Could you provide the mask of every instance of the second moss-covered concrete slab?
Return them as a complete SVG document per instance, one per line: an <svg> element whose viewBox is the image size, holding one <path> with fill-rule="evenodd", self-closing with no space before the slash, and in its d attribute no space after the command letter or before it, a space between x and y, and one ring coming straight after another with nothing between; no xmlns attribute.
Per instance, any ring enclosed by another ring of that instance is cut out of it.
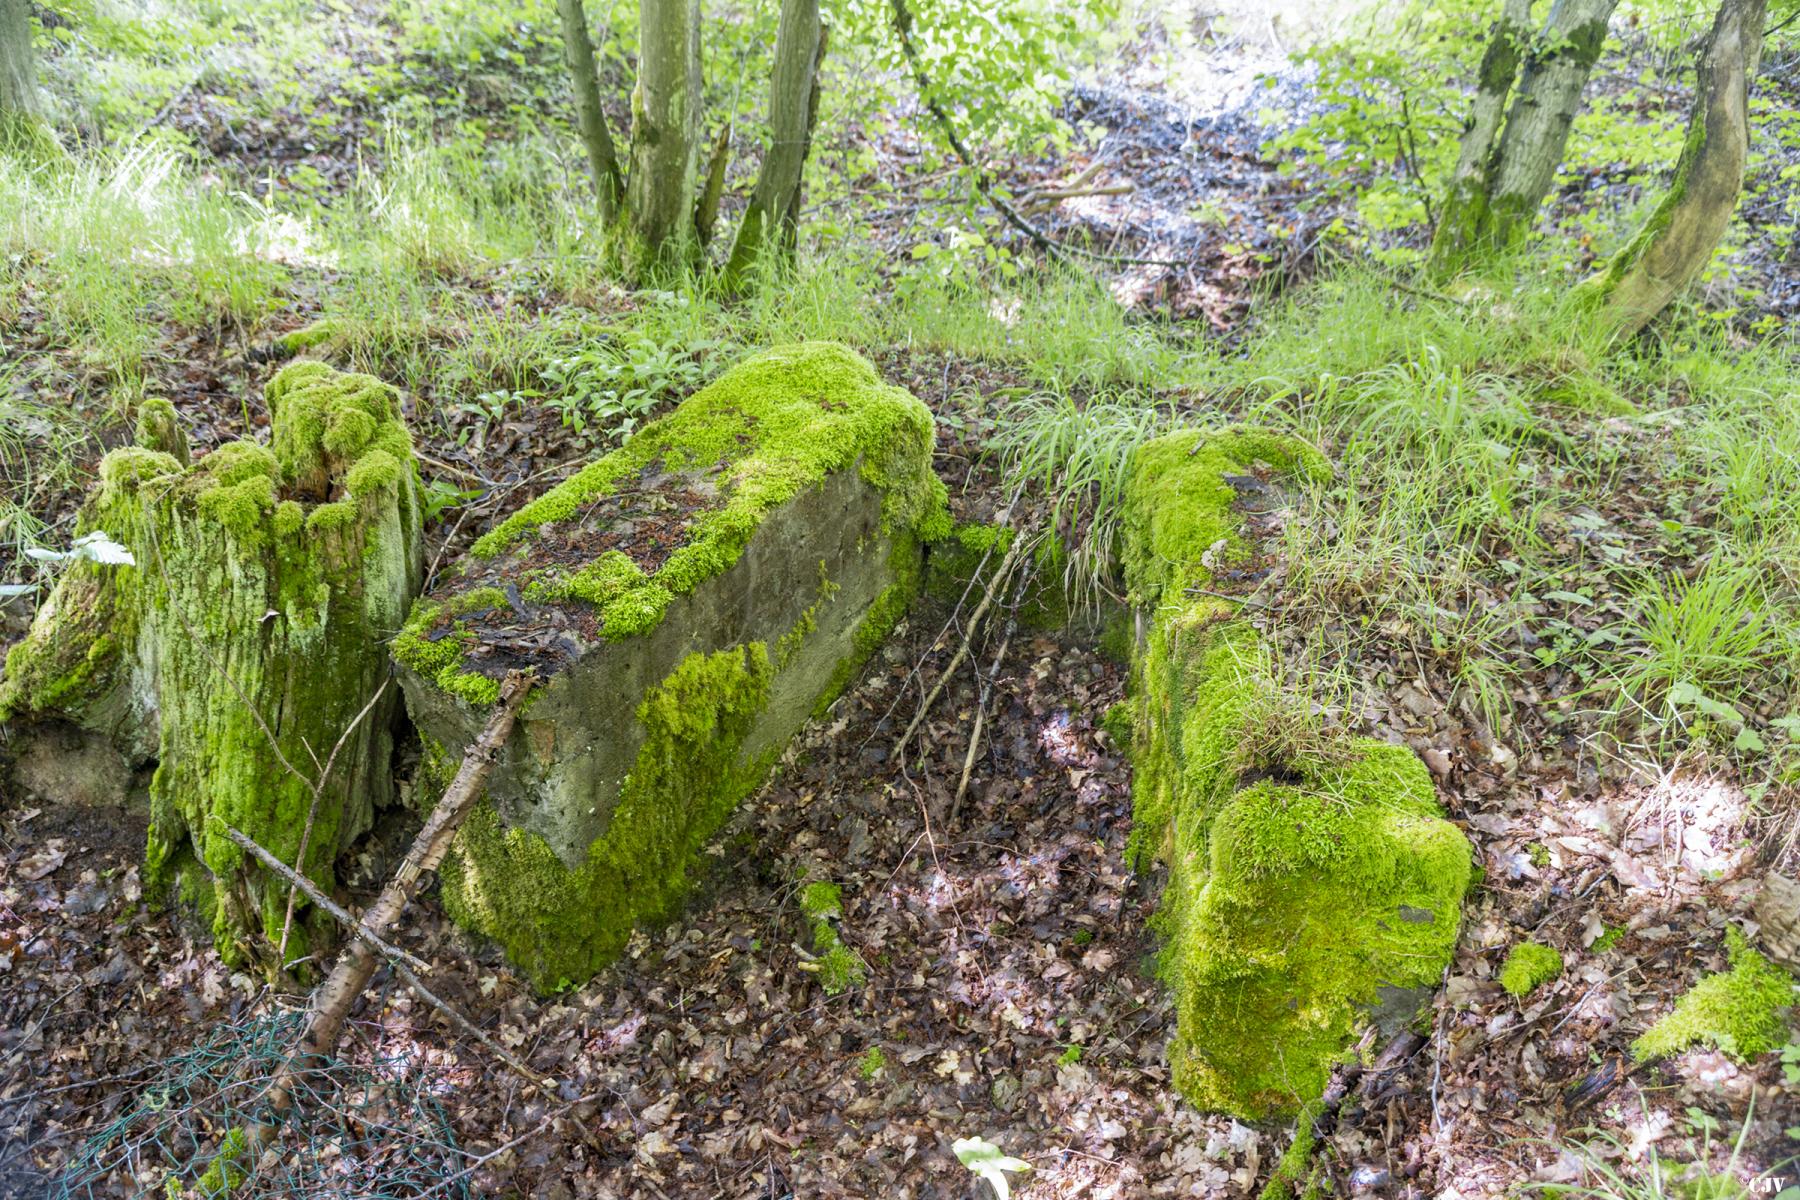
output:
<svg viewBox="0 0 1800 1200"><path fill-rule="evenodd" d="M460 922L497 940L541 989L585 980L619 952L634 926L666 916L683 895L695 857L808 716L831 700L902 613L918 584L921 540L947 529L942 485L931 471L932 417L919 400L882 382L868 362L837 344L809 343L759 353L496 528L416 609L394 646L409 707L433 755L448 764L474 736L506 670L532 665L542 681L490 783L490 799L468 820L445 871L447 905Z"/></svg>
<svg viewBox="0 0 1800 1200"><path fill-rule="evenodd" d="M1253 566L1236 509L1240 491L1265 497L1287 478L1323 472L1325 462L1306 444L1257 430L1170 434L1140 447L1131 462L1121 546L1130 594L1145 632L1133 655L1134 848L1141 860L1161 859L1170 871L1156 917L1165 942L1159 967L1176 996L1177 1030L1170 1052L1175 1084L1195 1106L1255 1118L1293 1112L1314 1102L1362 1025L1409 1022L1452 954L1471 870L1470 845L1438 808L1430 773L1410 749L1369 739L1327 734L1307 723L1308 696L1284 701L1266 642L1219 592L1228 573Z"/></svg>

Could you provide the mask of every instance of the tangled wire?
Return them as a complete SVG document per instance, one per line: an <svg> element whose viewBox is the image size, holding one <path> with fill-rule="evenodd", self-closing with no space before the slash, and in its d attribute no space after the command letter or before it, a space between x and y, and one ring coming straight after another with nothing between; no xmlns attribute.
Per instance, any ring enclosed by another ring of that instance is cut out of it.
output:
<svg viewBox="0 0 1800 1200"><path fill-rule="evenodd" d="M124 1195L158 1195L178 1200L188 1197L332 1197L336 1200L394 1200L468 1196L473 1160L457 1146L444 1110L432 1094L449 1084L411 1057L373 1055L360 1063L334 1059L299 1072L290 1110L255 1163L243 1160L244 1131L268 1117L264 1095L293 1053L305 1015L292 1011L255 1016L219 1029L201 1045L171 1060L156 1077L140 1088L124 1113L88 1136L47 1193L56 1200Z"/></svg>

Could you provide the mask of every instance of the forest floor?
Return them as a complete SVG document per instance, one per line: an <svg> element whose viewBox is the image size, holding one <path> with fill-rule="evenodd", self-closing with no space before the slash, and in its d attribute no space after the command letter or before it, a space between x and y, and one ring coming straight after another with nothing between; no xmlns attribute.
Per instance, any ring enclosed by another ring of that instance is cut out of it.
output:
<svg viewBox="0 0 1800 1200"><path fill-rule="evenodd" d="M685 915L586 986L543 1000L428 899L410 909L395 940L433 964L433 988L562 1088L544 1098L399 986L385 982L357 1013L348 1058L443 1110L428 1140L478 1194L629 1197L974 1196L980 1186L949 1151L953 1138L982 1135L1034 1167L1015 1181L1025 1198L1250 1195L1293 1132L1192 1112L1172 1089L1164 1056L1173 1021L1148 928L1160 881L1126 866L1131 766L1098 725L1128 674L1089 638L1028 630L970 657L996 665L971 795L951 818L984 666L955 680L903 763L893 743L956 646L944 599L924 600L828 717L813 724L716 844L717 865ZM1800 1103L1772 1059L1748 1067L1700 1050L1651 1070L1633 1065L1628 1043L1702 973L1722 967L1721 940L1771 856L1792 867L1796 848L1751 799L1735 761L1700 744L1673 759L1601 739L1571 658L1535 651L1602 633L1627 615L1613 572L1620 563L1697 574L1701 543L1669 532L1672 499L1689 493L1680 424L1550 407L1531 431L1540 486L1569 497L1543 524L1542 558L1565 565L1509 644L1503 721L1473 700L1453 654L1351 587L1330 602L1290 563L1244 599L1277 645L1339 644L1362 697L1344 723L1419 748L1485 873L1421 1047L1353 1097L1321 1151L1342 1195L1497 1197L1526 1182L1574 1182L1592 1161L1726 1164L1746 1179L1789 1156ZM13 803L0 816L0 1192L33 1197L109 1123L168 1101L168 1064L289 1004L223 966L204 935L142 901L142 814ZM1246 110L1124 83L1076 89L1070 113L1106 131L1068 160L1034 166L1041 187L1100 163L1136 191L1069 204L1051 225L1139 257L1181 257L1194 267L1126 266L1110 280L1115 297L1235 341L1275 306L1268 289L1305 277L1332 209L1307 203L1308 178L1277 169ZM450 497L429 533L448 555L594 451L546 406L483 406L443 364L481 311L511 320L633 322L662 302L612 289L570 299L519 262L435 280L453 320L417 334L408 400L422 460ZM174 400L197 447L208 449L267 425L257 397L281 357L272 339L332 309L333 272L307 268L257 328L159 323L141 389ZM864 348L939 416L939 463L960 518L993 519L1003 499L987 443L1008 400L1042 381L1016 359L894 338ZM64 458L12 480L49 540L67 526L101 452L126 438L89 348L66 339L52 298L26 292L5 346L12 361L33 360L32 388L90 402L30 434ZM312 168L326 194L350 188L372 118L352 105L326 137L293 137L303 112L246 123L204 88L178 94L162 117L207 144L234 180ZM802 966L799 885L822 877L843 887L843 938L869 965L866 984L834 998ZM1568 969L1521 1004L1493 980L1505 948L1526 937L1558 947ZM1237 415L1247 396L1171 382L1149 390L1182 420ZM371 898L407 829L398 814L345 875L353 902ZM1343 511L1297 505L1281 545L1331 542ZM148 1159L95 1180L91 1194L140 1194L159 1185ZM1465 593L1497 605L1525 587L1491 562ZM392 56L380 25L351 23L353 55ZM1765 692L1745 704L1765 736L1788 700ZM1696 494L1681 520L1697 529L1715 522L1718 497ZM337 1154L344 1181L382 1167L348 1144ZM402 367L353 345L324 349L355 365ZM1577 448L1610 465L1597 487L1572 463ZM897 212L885 230L897 255L916 212Z"/></svg>

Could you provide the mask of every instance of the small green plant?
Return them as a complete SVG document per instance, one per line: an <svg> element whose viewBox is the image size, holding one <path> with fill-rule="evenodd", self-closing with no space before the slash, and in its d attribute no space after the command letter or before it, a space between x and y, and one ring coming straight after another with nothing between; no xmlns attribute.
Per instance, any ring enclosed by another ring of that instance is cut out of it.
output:
<svg viewBox="0 0 1800 1200"><path fill-rule="evenodd" d="M861 1057L858 1066L858 1074L865 1081L874 1081L887 1067L887 1059L879 1046L870 1046Z"/></svg>
<svg viewBox="0 0 1800 1200"><path fill-rule="evenodd" d="M1031 1170L1030 1164L1023 1160L1005 1155L996 1145L980 1137L957 1139L952 1147L959 1160L970 1172L987 1181L993 1189L998 1200L1010 1200L1010 1185L1004 1172L1022 1172Z"/></svg>
<svg viewBox="0 0 1800 1200"><path fill-rule="evenodd" d="M620 441L634 430L642 418L666 400L696 387L702 376L702 367L694 356L695 346L682 347L635 332L616 342L583 348L570 355L550 360L539 371L549 390L543 402L560 413L565 426L584 436L592 425L609 441Z"/></svg>
<svg viewBox="0 0 1800 1200"><path fill-rule="evenodd" d="M1057 1060L1059 1066L1070 1066L1080 1062L1084 1052L1083 1047L1079 1044L1070 1044L1064 1050Z"/></svg>
<svg viewBox="0 0 1800 1200"><path fill-rule="evenodd" d="M826 881L814 881L801 889L800 907L810 926L812 949L800 964L802 969L817 975L827 994L835 996L861 985L867 974L867 965L858 954L843 942L837 926L842 917L841 892L837 884Z"/></svg>

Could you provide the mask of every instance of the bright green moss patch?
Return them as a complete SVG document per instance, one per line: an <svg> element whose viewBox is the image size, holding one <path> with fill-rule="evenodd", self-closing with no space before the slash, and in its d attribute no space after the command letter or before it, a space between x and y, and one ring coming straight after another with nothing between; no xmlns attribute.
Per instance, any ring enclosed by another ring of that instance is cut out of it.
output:
<svg viewBox="0 0 1800 1200"><path fill-rule="evenodd" d="M1155 922L1165 941L1158 967L1176 995L1177 1030L1170 1054L1176 1086L1197 1106L1253 1118L1296 1112L1321 1094L1329 1074L1378 1001L1435 983L1454 946L1472 863L1466 838L1441 817L1429 772L1411 751L1377 741L1298 734L1282 722L1266 648L1254 627L1234 616L1232 604L1193 589L1215 590L1214 570L1249 556L1233 510L1239 492L1228 477L1260 475L1267 468L1319 477L1327 466L1309 446L1270 434L1241 429L1214 435L1176 433L1145 444L1134 458L1122 523L1122 553L1131 600L1153 619L1135 658L1130 736L1135 770L1132 852L1140 864L1160 858L1170 870Z"/></svg>
<svg viewBox="0 0 1800 1200"><path fill-rule="evenodd" d="M1522 999L1543 984L1551 981L1561 974L1564 964L1561 954L1552 947L1538 943L1525 942L1514 946L1508 955L1498 975L1499 984L1510 994Z"/></svg>
<svg viewBox="0 0 1800 1200"><path fill-rule="evenodd" d="M619 954L634 927L670 917L686 892L694 859L740 800L765 774L769 761L744 761L739 749L768 697L774 670L763 642L710 654L693 654L644 697L635 714L648 733L603 835L594 841L578 869L568 869L541 836L504 825L490 803L482 802L459 833L444 874L446 905L459 923L495 939L541 992L584 981Z"/></svg>
<svg viewBox="0 0 1800 1200"><path fill-rule="evenodd" d="M1301 440L1264 430L1237 427L1219 432L1183 431L1165 435L1142 445L1134 455L1126 495L1121 540L1127 582L1133 603L1144 607L1167 595L1171 604L1188 588L1211 576L1206 560L1221 564L1243 554L1233 507L1238 494L1227 477L1249 475L1259 462L1300 480L1328 479L1330 466L1317 450Z"/></svg>
<svg viewBox="0 0 1800 1200"><path fill-rule="evenodd" d="M1677 1002L1676 1007L1633 1043L1632 1054L1640 1062L1671 1056L1697 1044L1712 1046L1743 1062L1785 1045L1789 1038L1787 1013L1797 999L1794 980L1786 971L1750 947L1743 934L1733 927L1726 930L1729 971L1703 978Z"/></svg>
<svg viewBox="0 0 1800 1200"><path fill-rule="evenodd" d="M763 352L739 364L663 418L514 515L476 543L474 554L490 558L546 525L575 517L581 508L656 463L666 472L725 467L719 486L726 502L705 516L688 541L657 573L671 592L681 593L732 565L765 514L833 473L859 464L864 479L885 493L884 514L890 528L913 529L934 518L943 522L944 486L926 469L933 446L932 420L924 405L902 390L885 384L866 359L833 343L803 343Z"/></svg>
<svg viewBox="0 0 1800 1200"><path fill-rule="evenodd" d="M811 965L827 994L837 995L860 985L866 977L867 969L861 958L843 942L835 924L842 919L841 892L837 884L826 881L817 881L805 885L800 894L800 908L809 925L815 958Z"/></svg>

